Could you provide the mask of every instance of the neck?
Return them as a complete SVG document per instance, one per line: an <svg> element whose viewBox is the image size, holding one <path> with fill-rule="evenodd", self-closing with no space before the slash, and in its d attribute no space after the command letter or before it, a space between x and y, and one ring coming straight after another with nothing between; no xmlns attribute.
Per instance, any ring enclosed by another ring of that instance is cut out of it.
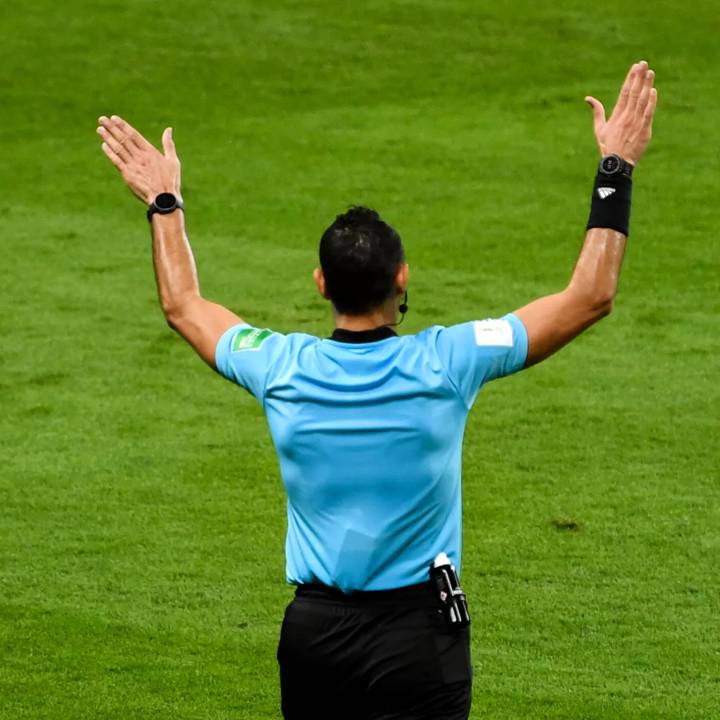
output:
<svg viewBox="0 0 720 720"><path fill-rule="evenodd" d="M392 301L370 312L360 315L352 315L336 313L335 318L335 328L357 331L369 330L384 326L397 324L398 318L398 313L395 298Z"/></svg>

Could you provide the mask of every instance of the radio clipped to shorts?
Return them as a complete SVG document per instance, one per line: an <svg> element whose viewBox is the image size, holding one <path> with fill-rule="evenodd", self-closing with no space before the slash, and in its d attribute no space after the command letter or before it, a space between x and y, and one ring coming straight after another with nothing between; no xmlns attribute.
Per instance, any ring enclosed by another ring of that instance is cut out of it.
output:
<svg viewBox="0 0 720 720"><path fill-rule="evenodd" d="M455 569L446 553L439 553L435 559L430 569L430 575L435 586L446 623L452 628L464 628L470 624L470 619L466 596L459 583Z"/></svg>

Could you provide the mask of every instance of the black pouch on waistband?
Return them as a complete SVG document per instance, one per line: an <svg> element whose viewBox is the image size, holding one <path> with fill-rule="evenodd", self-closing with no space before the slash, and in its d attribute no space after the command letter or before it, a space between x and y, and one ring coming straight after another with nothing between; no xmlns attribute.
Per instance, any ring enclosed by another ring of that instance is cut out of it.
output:
<svg viewBox="0 0 720 720"><path fill-rule="evenodd" d="M430 569L430 575L435 587L445 621L448 627L460 629L466 627L470 624L470 618L466 596L459 583L455 569L445 553L440 553L435 559Z"/></svg>

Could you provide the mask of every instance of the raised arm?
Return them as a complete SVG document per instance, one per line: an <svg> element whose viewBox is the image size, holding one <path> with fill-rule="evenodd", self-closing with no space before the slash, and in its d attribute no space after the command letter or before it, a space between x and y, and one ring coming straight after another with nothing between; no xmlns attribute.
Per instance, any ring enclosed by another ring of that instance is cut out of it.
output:
<svg viewBox="0 0 720 720"><path fill-rule="evenodd" d="M612 310L625 248L628 229L631 179L620 171L616 176L599 173L593 193L593 205L584 244L567 288L558 293L541 298L514 312L522 321L528 333L528 352L526 367L539 362L555 352ZM634 167L644 152L651 138L652 123L657 101L653 72L644 61L631 66L610 119L606 121L603 105L592 96L585 99L593 108L594 130L602 158L614 154ZM604 169L613 170L614 161L610 160Z"/></svg>
<svg viewBox="0 0 720 720"><path fill-rule="evenodd" d="M215 349L222 334L233 325L243 322L241 318L226 308L203 298L200 293L195 263L184 225L184 211L179 208L167 214L153 213L152 218L153 256L159 299L168 324L190 343L196 351L211 367L215 368ZM162 194L171 193L182 205L180 162L177 155L170 127L164 131L162 139L164 154L160 152L136 130L121 118L101 116L97 132L103 138L102 149L121 174L123 179L135 196L149 206Z"/></svg>

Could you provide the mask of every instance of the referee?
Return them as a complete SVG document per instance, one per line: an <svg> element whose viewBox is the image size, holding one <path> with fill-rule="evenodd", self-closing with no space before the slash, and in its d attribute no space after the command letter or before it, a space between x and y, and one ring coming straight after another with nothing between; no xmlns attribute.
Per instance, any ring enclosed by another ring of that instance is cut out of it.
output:
<svg viewBox="0 0 720 720"><path fill-rule="evenodd" d="M633 170L649 142L657 98L653 71L642 61L631 67L609 120L599 100L589 97L601 159L594 186L585 242L567 288L497 319L474 321L448 327L433 326L415 335L399 337L393 329L407 310L408 267L399 234L370 209L357 207L337 217L322 236L314 279L321 295L333 304L336 328L328 340L299 333L285 335L248 324L228 309L202 298L184 225L179 162L169 127L162 136L162 154L120 117L100 117L102 148L136 196L147 204L153 239L153 255L160 301L167 320L210 366L257 397L266 413L288 497L287 580L298 589L285 614L278 651L283 717L294 720L468 718L472 696L468 608L457 578L461 552L461 458L464 423L482 385L543 360L611 311L628 234Z"/></svg>

